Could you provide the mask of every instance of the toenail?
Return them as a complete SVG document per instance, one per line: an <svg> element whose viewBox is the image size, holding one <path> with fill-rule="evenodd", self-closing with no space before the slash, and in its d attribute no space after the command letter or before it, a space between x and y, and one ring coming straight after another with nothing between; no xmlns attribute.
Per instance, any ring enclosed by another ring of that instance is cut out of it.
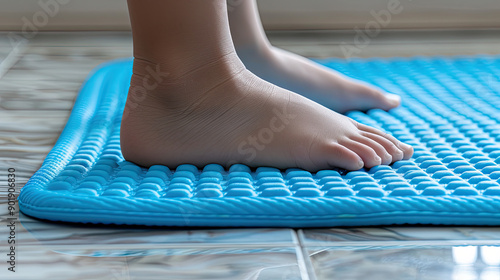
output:
<svg viewBox="0 0 500 280"><path fill-rule="evenodd" d="M399 95L388 93L387 95L386 93L386 98L393 104L399 104L401 101L401 97Z"/></svg>
<svg viewBox="0 0 500 280"><path fill-rule="evenodd" d="M384 157L386 160L386 161L390 161L388 162L392 161L392 155L388 153L386 153Z"/></svg>
<svg viewBox="0 0 500 280"><path fill-rule="evenodd" d="M411 147L413 146L403 143L401 144L405 147L403 148L409 149L413 148Z"/></svg>

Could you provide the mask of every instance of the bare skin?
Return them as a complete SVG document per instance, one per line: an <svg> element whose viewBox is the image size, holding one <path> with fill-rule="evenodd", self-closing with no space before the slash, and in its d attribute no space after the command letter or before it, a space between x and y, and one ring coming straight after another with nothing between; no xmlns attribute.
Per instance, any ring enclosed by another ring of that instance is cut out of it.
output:
<svg viewBox="0 0 500 280"><path fill-rule="evenodd" d="M229 3L228 12L232 36L238 55L248 69L258 76L274 84L300 94L338 112L342 113L352 110L364 110L376 108L387 110L399 106L401 101L399 96L391 94L386 94L371 85L352 79L336 71L325 67L298 55L272 46L266 36L259 16L256 0L242 0L233 4Z"/></svg>
<svg viewBox="0 0 500 280"><path fill-rule="evenodd" d="M313 171L334 167L339 167L351 170L394 162L412 156L412 148L375 129L358 123L300 95L265 81L250 72L238 57L231 38L225 0L203 0L181 1L173 0L128 0L134 39L134 72L122 122L121 133L122 154L128 160L144 166L162 164L171 167L186 163L201 167L212 162L228 166L234 163L242 163L252 166L272 166L280 168L298 167Z"/></svg>

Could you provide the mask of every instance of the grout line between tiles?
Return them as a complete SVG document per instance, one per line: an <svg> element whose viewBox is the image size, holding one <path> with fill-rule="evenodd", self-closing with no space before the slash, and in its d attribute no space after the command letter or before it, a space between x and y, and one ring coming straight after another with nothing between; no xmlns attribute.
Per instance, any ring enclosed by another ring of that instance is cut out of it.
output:
<svg viewBox="0 0 500 280"><path fill-rule="evenodd" d="M301 277L302 280L312 280L310 277L310 272L308 271L306 263L300 242L299 238L295 229L292 229L292 237L296 245L295 246L297 261Z"/></svg>
<svg viewBox="0 0 500 280"><path fill-rule="evenodd" d="M309 255L305 246L303 242L303 230L301 229L297 229L299 230L294 230L294 239L295 237L298 243L297 250L297 258L299 259L300 256L299 264L299 268L301 268L302 279L313 280L317 280L316 274Z"/></svg>

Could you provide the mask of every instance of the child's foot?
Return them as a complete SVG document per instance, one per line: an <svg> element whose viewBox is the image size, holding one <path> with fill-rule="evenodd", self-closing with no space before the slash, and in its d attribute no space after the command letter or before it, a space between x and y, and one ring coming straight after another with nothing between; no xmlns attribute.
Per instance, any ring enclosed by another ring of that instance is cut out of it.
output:
<svg viewBox="0 0 500 280"><path fill-rule="evenodd" d="M247 50L237 49L239 56L248 69L258 76L265 80L282 87L300 94L338 112L343 113L352 110L365 110L375 108L386 110L396 107L400 105L400 97L392 94L385 94L371 85L350 78L340 73L300 56L278 48L269 46L264 49L256 50Z"/></svg>
<svg viewBox="0 0 500 280"><path fill-rule="evenodd" d="M162 65L136 59L134 63L134 73L121 127L121 145L125 159L146 166L161 164L174 167L180 164L189 163L200 167L210 163L217 163L228 166L234 163L242 163L252 166L271 166L280 168L297 167L313 171L326 168L337 167L354 170L409 158L413 151L411 147L373 128L360 124L349 118L334 112L306 98L262 80L246 69L235 54L231 53L212 62L189 69L177 69L183 75L156 75L156 81L151 80L151 69L162 69Z"/></svg>

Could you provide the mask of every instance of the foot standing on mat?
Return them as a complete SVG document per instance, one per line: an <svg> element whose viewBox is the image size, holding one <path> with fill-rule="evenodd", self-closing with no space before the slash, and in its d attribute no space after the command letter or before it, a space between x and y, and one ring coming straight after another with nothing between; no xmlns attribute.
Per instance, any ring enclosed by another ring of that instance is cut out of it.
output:
<svg viewBox="0 0 500 280"><path fill-rule="evenodd" d="M228 14L226 0L128 0L134 43L134 69L121 128L121 145L125 159L144 166L160 164L172 167L186 163L203 166L212 162L227 166L233 163L242 163L251 166L271 166L279 168L298 167L313 171L334 167L352 170L384 164L411 157L413 151L411 147L380 131L354 121L315 102L319 102L339 112L356 109L361 110L372 108L390 109L399 105L399 98L383 94L376 89L348 78L298 56L270 46L260 24L254 0L244 0Z"/></svg>

